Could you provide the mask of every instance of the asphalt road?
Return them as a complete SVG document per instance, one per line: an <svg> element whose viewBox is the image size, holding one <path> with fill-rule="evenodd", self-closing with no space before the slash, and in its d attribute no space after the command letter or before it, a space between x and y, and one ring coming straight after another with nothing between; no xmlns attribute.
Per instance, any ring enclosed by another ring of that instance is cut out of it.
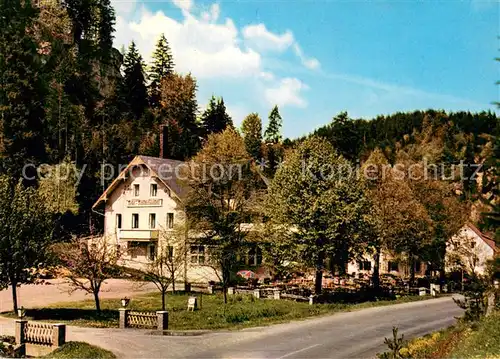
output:
<svg viewBox="0 0 500 359"><path fill-rule="evenodd" d="M209 350L202 350L188 357L193 358L272 358L279 359L288 358L292 359L305 358L373 358L379 352L385 350L384 337L392 337L392 327L397 326L406 337L420 336L433 331L450 326L456 321L455 317L463 313L450 298L434 300L368 309L347 313L343 313L317 319L265 328L254 329L244 331L258 333L258 336L232 344L232 343Z"/></svg>
<svg viewBox="0 0 500 359"><path fill-rule="evenodd" d="M384 338L392 335L392 327L397 326L406 337L420 336L452 325L462 313L450 297L368 309L277 325L226 332L213 332L198 336L162 336L148 335L147 331L128 329L96 329L68 327L68 340L86 341L112 351L120 358L188 358L192 359L213 358L227 359L248 358L262 359L267 358L279 359L320 358L374 358L377 353L385 349ZM0 318L0 334L13 333L13 323Z"/></svg>

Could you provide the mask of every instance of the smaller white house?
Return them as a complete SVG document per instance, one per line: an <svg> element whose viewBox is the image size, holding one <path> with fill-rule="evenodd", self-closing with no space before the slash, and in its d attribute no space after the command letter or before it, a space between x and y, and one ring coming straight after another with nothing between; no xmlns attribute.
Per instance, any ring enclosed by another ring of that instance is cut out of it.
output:
<svg viewBox="0 0 500 359"><path fill-rule="evenodd" d="M462 228L458 234L450 239L447 244L446 261L446 270L450 272L458 270L464 270L470 274L484 275L486 271L486 267L487 261L493 259L498 249L493 239L485 235L476 227L473 224L469 223Z"/></svg>
<svg viewBox="0 0 500 359"><path fill-rule="evenodd" d="M383 251L380 255L379 270L379 274L389 274L399 276L409 276L410 271L408 263L405 262L396 258L389 253ZM362 260L349 262L347 266L347 273L356 276L363 275L372 276L375 262L372 256L368 254L365 254ZM416 277L425 275L427 268L427 264L418 260L414 264Z"/></svg>

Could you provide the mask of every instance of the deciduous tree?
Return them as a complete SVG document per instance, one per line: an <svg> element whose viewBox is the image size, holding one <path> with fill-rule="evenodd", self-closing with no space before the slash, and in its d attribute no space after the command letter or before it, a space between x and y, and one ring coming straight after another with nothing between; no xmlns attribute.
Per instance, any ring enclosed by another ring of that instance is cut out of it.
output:
<svg viewBox="0 0 500 359"><path fill-rule="evenodd" d="M187 250L185 240L185 230L183 226L172 230L161 229L160 234L160 242L154 259L148 263L143 273L143 279L154 284L160 292L162 297L162 310L166 310L166 297L168 288L172 285L172 290L175 291L175 281L178 275L184 270L186 263L186 258Z"/></svg>
<svg viewBox="0 0 500 359"><path fill-rule="evenodd" d="M261 154L262 138L262 122L260 118L257 113L252 113L245 117L242 123L242 132L244 139L245 146L248 153L257 161L261 160L262 152Z"/></svg>
<svg viewBox="0 0 500 359"><path fill-rule="evenodd" d="M248 232L242 225L247 222L252 213L252 209L255 202L254 186L255 176L250 166L250 157L245 148L243 140L239 134L231 127L221 133L209 135L206 144L194 159L194 163L190 175L190 185L192 189L186 204L186 211L192 230L202 233L195 243L206 246L208 250L207 264L211 265L220 277L223 286L225 303L227 302L226 291L237 263L238 254L243 250Z"/></svg>
<svg viewBox="0 0 500 359"><path fill-rule="evenodd" d="M25 188L21 183L17 183L3 174L0 178L0 290L10 285L12 290L13 310L17 311L18 307L17 288L20 284L31 283L37 278L37 268L47 262L47 250L52 238L52 232L54 227L52 215L48 209L46 200L33 187Z"/></svg>
<svg viewBox="0 0 500 359"><path fill-rule="evenodd" d="M340 264L344 264L362 252L364 239L364 226L369 207L364 192L364 185L358 178L350 163L337 153L327 141L315 137L306 140L287 156L284 163L278 170L271 184L267 198L267 213L273 222L285 226L283 237L293 243L302 260L316 270L315 289L316 294L321 293L323 272L326 258L332 257Z"/></svg>
<svg viewBox="0 0 500 359"><path fill-rule="evenodd" d="M99 294L104 281L120 273L117 265L122 253L118 247L107 241L105 237L88 237L86 238L74 238L70 243L61 243L54 245L53 250L57 257L59 264L68 272L65 276L70 285L70 292L81 290L93 295L97 312L101 311Z"/></svg>

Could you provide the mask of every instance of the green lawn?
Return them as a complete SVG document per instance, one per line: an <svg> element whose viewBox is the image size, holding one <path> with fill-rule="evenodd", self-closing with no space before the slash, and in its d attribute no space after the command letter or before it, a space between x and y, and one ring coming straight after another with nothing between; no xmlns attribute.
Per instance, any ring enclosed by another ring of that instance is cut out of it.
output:
<svg viewBox="0 0 500 359"><path fill-rule="evenodd" d="M441 359L445 358L456 359L496 359L500 358L500 312L496 312L491 317L483 318L477 323L468 323L460 322L455 326L417 338L411 340L404 345L404 348L399 351L402 358L423 359Z"/></svg>
<svg viewBox="0 0 500 359"><path fill-rule="evenodd" d="M454 348L451 352L450 358L500 358L500 312L496 312L491 316L483 319L475 326L468 330L464 331L462 339Z"/></svg>
<svg viewBox="0 0 500 359"><path fill-rule="evenodd" d="M364 308L429 299L429 297L410 296L391 301L368 302L357 304L316 304L311 306L307 303L284 300L258 300L250 295L239 295L229 296L229 303L224 305L222 295L202 295L201 300L201 309L194 312L187 312L187 299L189 295L169 293L167 297L167 309L169 313L169 330L227 329L265 325L338 312L356 310ZM94 302L90 300L76 302L60 303L44 308L35 308L26 310L27 319L54 322L62 322L78 326L101 327L118 327L118 309L120 305L120 299L106 299L101 301L102 314L97 314L94 309ZM151 293L139 297L133 298L129 305L129 309L142 311L161 310L161 296L157 293ZM14 317L13 313L3 313L8 316Z"/></svg>
<svg viewBox="0 0 500 359"><path fill-rule="evenodd" d="M48 355L42 358L55 359L84 359L113 359L117 357L111 352L95 346L82 342L68 342Z"/></svg>

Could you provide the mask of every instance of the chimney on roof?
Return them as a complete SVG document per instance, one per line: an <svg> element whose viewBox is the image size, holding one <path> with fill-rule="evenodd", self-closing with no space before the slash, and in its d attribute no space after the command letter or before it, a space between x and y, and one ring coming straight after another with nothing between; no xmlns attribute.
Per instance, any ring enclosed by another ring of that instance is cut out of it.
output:
<svg viewBox="0 0 500 359"><path fill-rule="evenodd" d="M167 158L168 152L168 126L166 125L160 125L160 158Z"/></svg>

